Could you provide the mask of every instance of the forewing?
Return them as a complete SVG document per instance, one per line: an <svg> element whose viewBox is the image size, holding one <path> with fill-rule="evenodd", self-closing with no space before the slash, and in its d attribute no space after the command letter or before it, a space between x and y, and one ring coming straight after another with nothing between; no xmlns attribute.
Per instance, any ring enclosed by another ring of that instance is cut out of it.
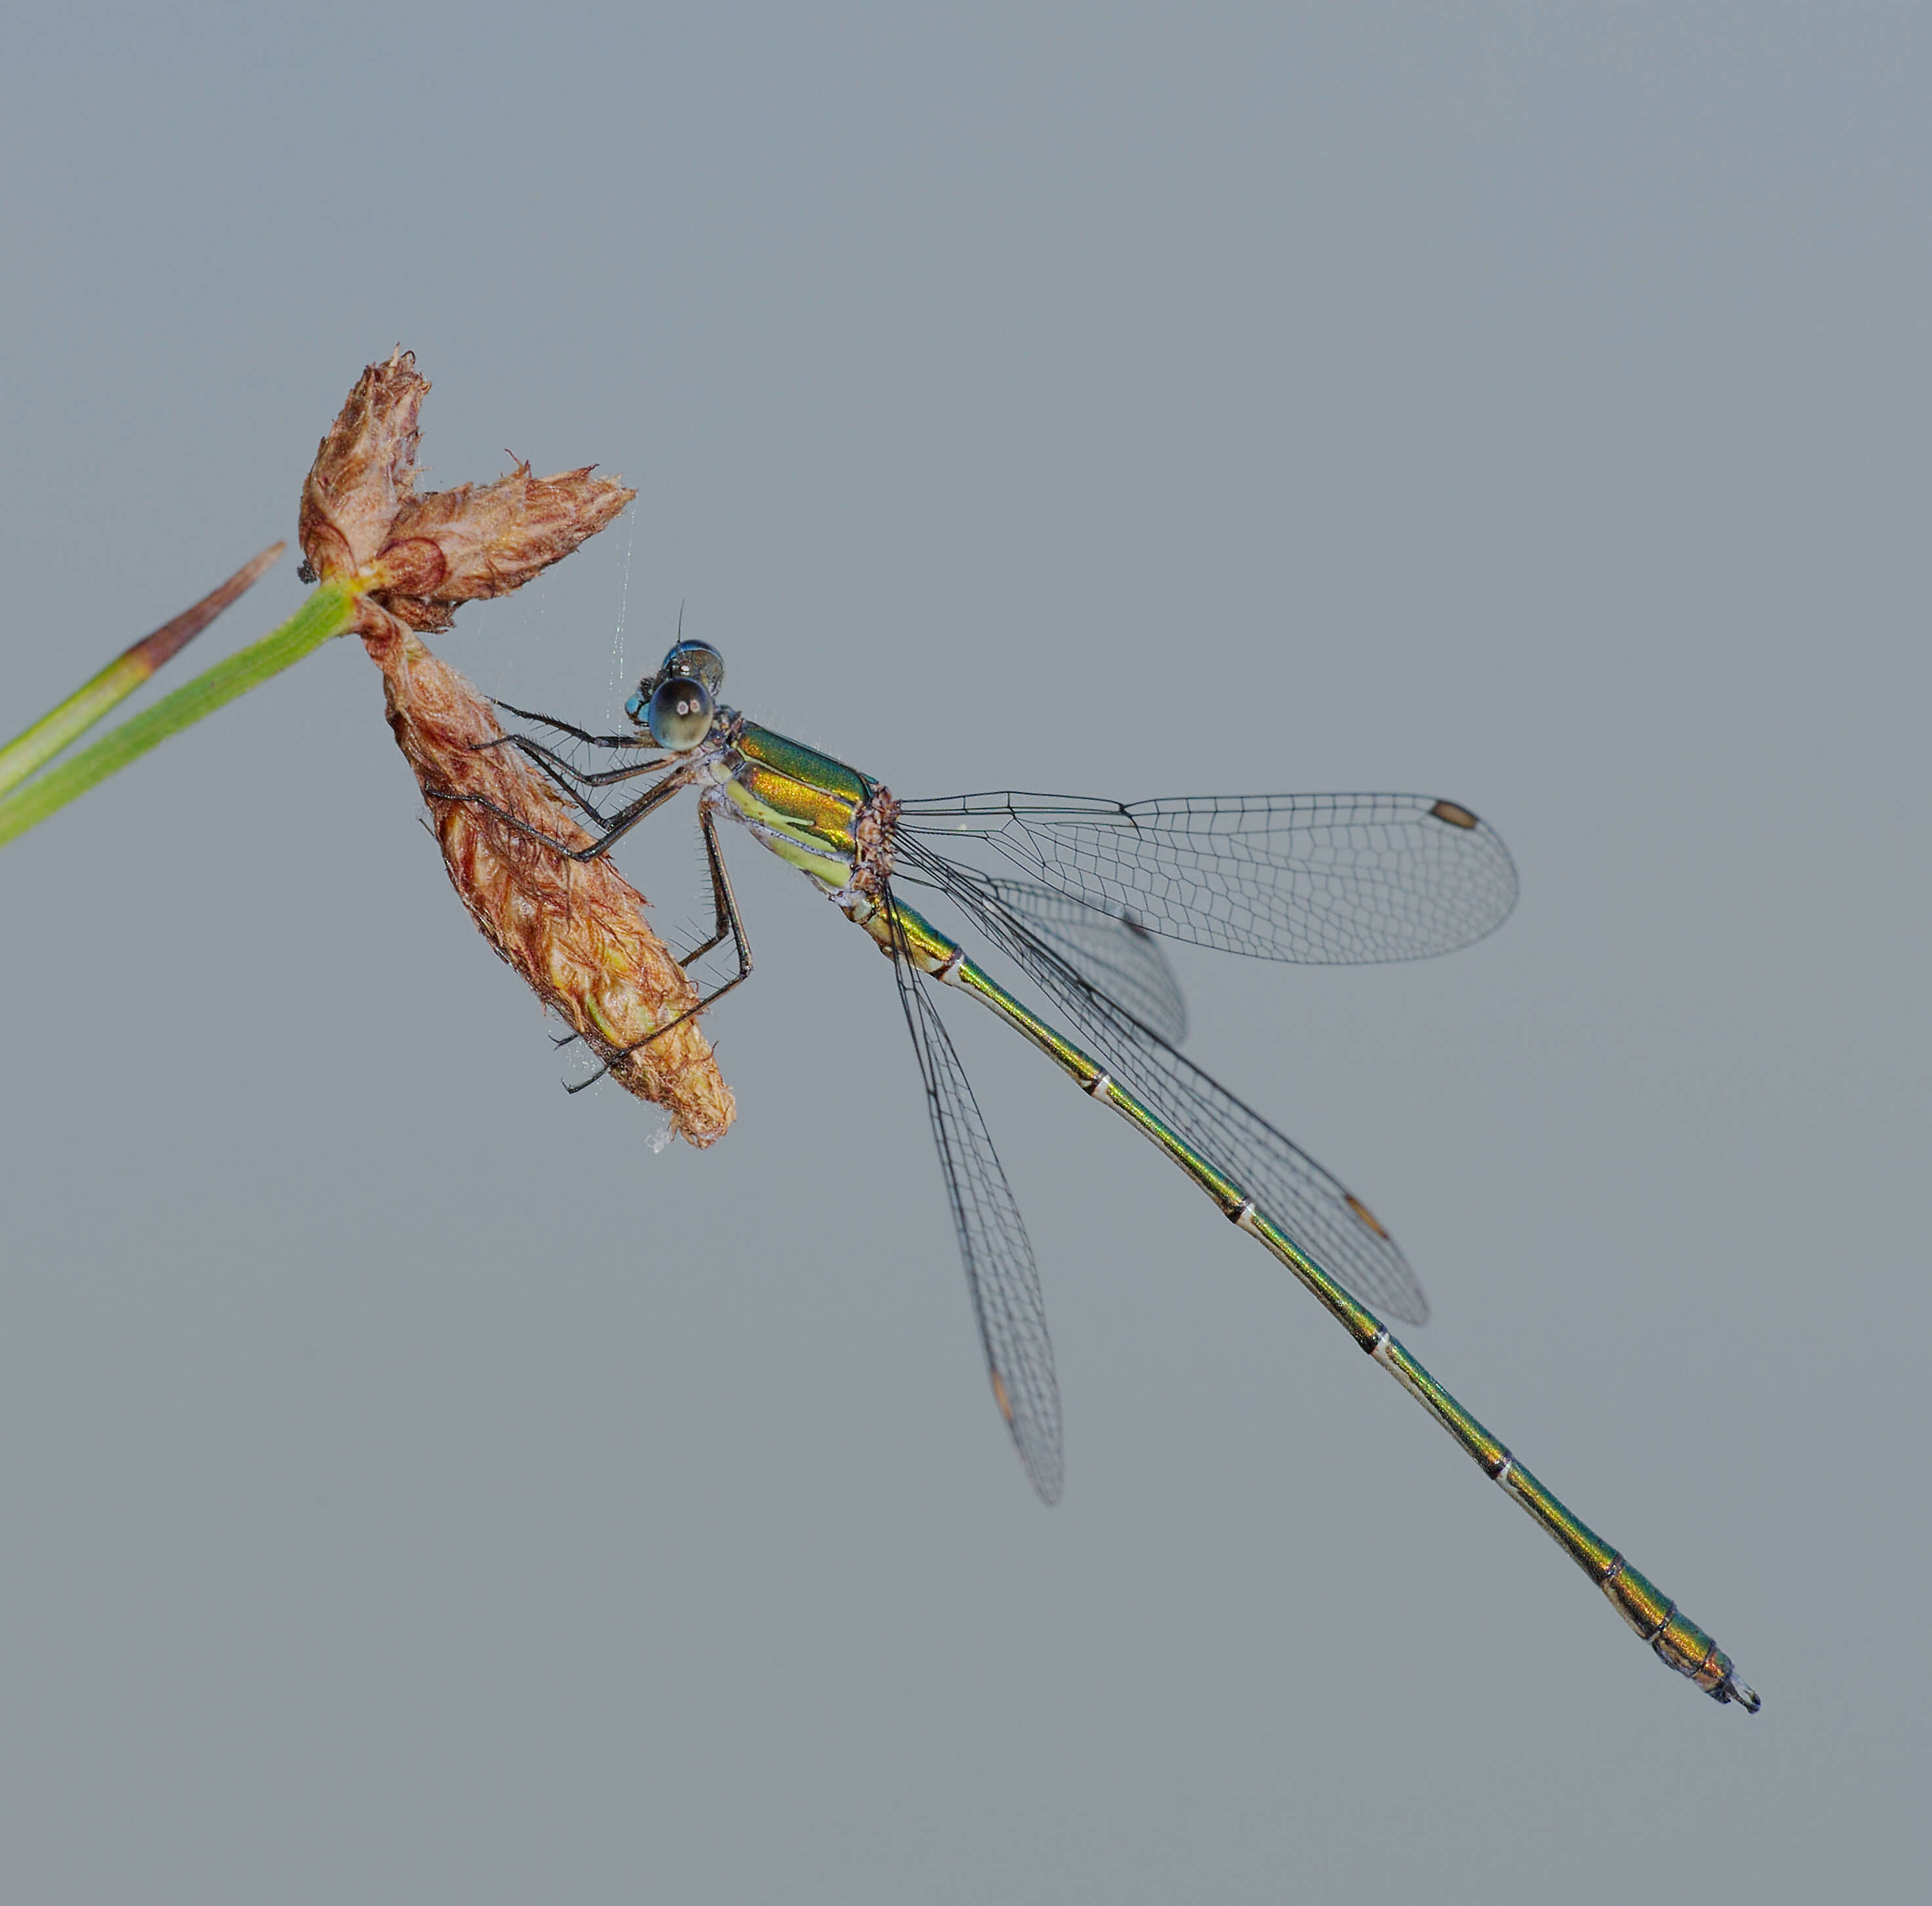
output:
<svg viewBox="0 0 1932 1906"><path fill-rule="evenodd" d="M1395 1320L1419 1323L1428 1317L1427 1302L1401 1250L1368 1207L1314 1159L1114 999L1081 975L1000 898L996 883L922 853L918 863L996 946L1016 960L1070 1016L1093 1057L1188 1143L1228 1175L1323 1269L1370 1308Z"/></svg>
<svg viewBox="0 0 1932 1906"><path fill-rule="evenodd" d="M900 827L910 834L986 842L1030 881L1176 940L1259 957L1308 963L1367 963L1426 957L1465 946L1496 929L1513 908L1518 886L1512 860L1496 832L1461 805L1425 796L1394 794L1178 796L1131 804L1009 792L905 802Z"/></svg>
<svg viewBox="0 0 1932 1906"><path fill-rule="evenodd" d="M1058 1387L1036 1268L1021 1215L959 1059L920 972L901 946L894 952L896 978L925 1084L928 1106L996 1402L1005 1419L1023 1465L1038 1494L1049 1505L1058 1500L1063 1482L1062 1437Z"/></svg>

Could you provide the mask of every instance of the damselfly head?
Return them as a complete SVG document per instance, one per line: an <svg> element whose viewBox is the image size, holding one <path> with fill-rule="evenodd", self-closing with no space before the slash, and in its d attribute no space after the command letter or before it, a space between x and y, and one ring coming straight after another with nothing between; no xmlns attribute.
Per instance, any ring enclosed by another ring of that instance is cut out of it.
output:
<svg viewBox="0 0 1932 1906"><path fill-rule="evenodd" d="M708 731L725 671L721 654L708 643L680 640L668 652L658 670L644 678L625 705L626 716L635 724L647 728L658 746L673 751L685 751L698 745Z"/></svg>

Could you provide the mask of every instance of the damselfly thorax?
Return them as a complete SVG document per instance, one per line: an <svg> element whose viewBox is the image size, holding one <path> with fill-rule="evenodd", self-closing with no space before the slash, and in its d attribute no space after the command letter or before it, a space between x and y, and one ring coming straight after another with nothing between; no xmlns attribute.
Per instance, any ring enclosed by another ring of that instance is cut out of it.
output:
<svg viewBox="0 0 1932 1906"><path fill-rule="evenodd" d="M717 742L699 774L703 801L745 826L764 846L828 889L828 896L857 925L880 926L874 936L889 950L891 939L878 917L892 871L895 831L902 808L889 790L851 768L725 709L720 709Z"/></svg>

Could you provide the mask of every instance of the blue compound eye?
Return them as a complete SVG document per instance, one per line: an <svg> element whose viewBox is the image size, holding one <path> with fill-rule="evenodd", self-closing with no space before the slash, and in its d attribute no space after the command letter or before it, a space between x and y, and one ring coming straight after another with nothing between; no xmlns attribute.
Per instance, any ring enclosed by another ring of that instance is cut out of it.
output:
<svg viewBox="0 0 1932 1906"><path fill-rule="evenodd" d="M688 677L674 677L661 683L652 696L646 718L650 733L658 746L670 752L687 752L698 745L710 732L716 708L712 695L702 682Z"/></svg>
<svg viewBox="0 0 1932 1906"><path fill-rule="evenodd" d="M710 644L695 639L680 640L668 653L660 670L661 677L686 676L700 679L715 700L721 690L725 669L721 653Z"/></svg>

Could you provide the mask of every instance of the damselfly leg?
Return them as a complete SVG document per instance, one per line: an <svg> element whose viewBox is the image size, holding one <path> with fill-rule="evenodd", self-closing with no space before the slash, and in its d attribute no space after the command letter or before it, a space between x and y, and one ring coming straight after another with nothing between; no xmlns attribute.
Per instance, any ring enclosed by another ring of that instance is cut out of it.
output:
<svg viewBox="0 0 1932 1906"><path fill-rule="evenodd" d="M573 795L571 798L604 830L586 846L578 847L543 832L488 796L449 790L424 790L425 799L477 805L566 859L584 863L604 857L634 826L680 791L688 781L674 766L665 779L627 808L610 817L602 815L590 803Z"/></svg>
<svg viewBox="0 0 1932 1906"><path fill-rule="evenodd" d="M536 721L556 731L568 735L585 745L617 751L658 750L659 745L647 734L594 735L574 725L539 712L524 709L494 697L492 705L519 718ZM506 736L502 739L515 741L521 738Z"/></svg>
<svg viewBox="0 0 1932 1906"><path fill-rule="evenodd" d="M740 962L737 973L646 1038L611 1053L593 1074L566 1088L573 1095L599 1081L614 1065L705 1010L744 981L752 971L752 960L742 921L717 836L714 808L708 798L700 804L699 824L712 882L716 913L716 930L710 939L680 957L679 963L685 967L730 938Z"/></svg>

